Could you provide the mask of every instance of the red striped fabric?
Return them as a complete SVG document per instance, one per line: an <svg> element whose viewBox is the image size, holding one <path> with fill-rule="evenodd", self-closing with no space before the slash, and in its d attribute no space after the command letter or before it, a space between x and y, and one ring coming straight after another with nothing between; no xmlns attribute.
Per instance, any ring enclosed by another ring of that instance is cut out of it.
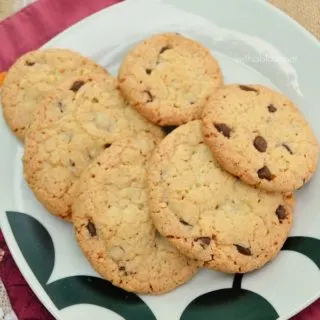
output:
<svg viewBox="0 0 320 320"><path fill-rule="evenodd" d="M122 0L39 0L19 12L0 23L0 71L6 71L15 60L24 53L40 47L56 35L75 23L93 13L121 1Z"/></svg>

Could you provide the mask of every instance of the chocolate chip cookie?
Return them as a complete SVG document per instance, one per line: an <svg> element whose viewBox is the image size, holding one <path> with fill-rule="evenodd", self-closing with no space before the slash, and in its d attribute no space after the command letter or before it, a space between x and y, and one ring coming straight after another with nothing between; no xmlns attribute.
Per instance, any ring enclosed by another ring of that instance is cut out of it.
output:
<svg viewBox="0 0 320 320"><path fill-rule="evenodd" d="M169 125L179 125L200 118L203 106L214 92L223 82L221 72L218 63L208 50L198 43L181 35L173 33L156 34L139 44L125 57L119 72L120 88L127 99L140 113L151 121L162 126Z"/></svg>
<svg viewBox="0 0 320 320"><path fill-rule="evenodd" d="M9 70L4 82L2 89L2 103L4 116L8 124L17 137L23 140L27 129L33 120L33 111L50 90L54 88L61 82L73 76L82 76L90 74L105 74L106 72L101 66L75 52L64 49L43 49L26 53L20 58L16 62Z"/></svg>
<svg viewBox="0 0 320 320"><path fill-rule="evenodd" d="M38 200L53 214L70 221L72 198L72 191L74 183L79 177L84 169L104 150L110 147L115 141L144 132L162 139L163 133L161 129L146 120L126 103L119 92L117 80L106 74L84 84L76 82L62 91L59 87L56 94L52 99L53 106L48 106L49 111L56 107L59 115L62 109L63 117L57 118L55 113L48 112L48 119L53 115L54 120L51 124L40 128L31 126L27 133L25 141L24 166L24 174L25 178Z"/></svg>
<svg viewBox="0 0 320 320"><path fill-rule="evenodd" d="M292 215L294 202L292 194L270 193L266 191L249 186L221 168L204 141L201 128L201 121L197 120L181 126L164 138L155 151L150 161L148 177L149 202L150 212L156 227L159 231L165 237L182 252L188 256L202 261L203 266L230 273L247 272L260 268L277 255L285 241L292 226Z"/></svg>
<svg viewBox="0 0 320 320"><path fill-rule="evenodd" d="M147 195L147 163L150 155L155 146L159 143L161 139L150 136L140 135L116 142L99 156L84 172L75 187L75 200L73 206L73 219L76 237L84 253L97 272L117 286L129 291L140 293L160 294L171 290L184 283L190 279L198 269L199 263L184 256L164 238L158 234L152 223L148 208Z"/></svg>
<svg viewBox="0 0 320 320"><path fill-rule="evenodd" d="M64 81L55 88L47 93L46 95L36 107L33 116L33 120L28 129L32 132L38 131L46 127L51 125L62 118L68 113L70 112L69 108L72 109L72 105L80 91L81 92L81 88L87 83L94 81L96 82L103 81L103 76L99 75L92 75L88 76L78 76L70 78ZM26 132L26 136L29 134Z"/></svg>
<svg viewBox="0 0 320 320"><path fill-rule="evenodd" d="M260 85L244 85L232 84L219 89L215 96L211 98L204 109L203 116L203 131L205 139L215 157L222 167L247 183L271 191L289 192L298 189L310 180L317 167L319 148L315 135L300 111L287 97L280 93Z"/></svg>

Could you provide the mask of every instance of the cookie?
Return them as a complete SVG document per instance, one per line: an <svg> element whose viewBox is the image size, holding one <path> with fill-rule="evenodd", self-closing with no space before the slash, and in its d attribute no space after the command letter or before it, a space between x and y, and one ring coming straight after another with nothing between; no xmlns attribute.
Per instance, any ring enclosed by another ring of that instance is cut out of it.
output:
<svg viewBox="0 0 320 320"><path fill-rule="evenodd" d="M184 283L190 279L198 269L199 263L184 256L164 238L157 233L149 214L147 198L147 161L153 149L160 139L139 135L115 143L101 154L83 174L76 185L73 209L73 220L77 240L84 253L97 272L117 286L125 290L139 293L160 294L171 290Z"/></svg>
<svg viewBox="0 0 320 320"><path fill-rule="evenodd" d="M309 181L317 168L318 156L318 143L309 125L293 102L282 94L260 85L244 85L232 84L219 89L214 97L210 99L203 111L203 132L207 143L221 166L247 183L271 191L289 192L300 188Z"/></svg>
<svg viewBox="0 0 320 320"><path fill-rule="evenodd" d="M51 90L61 82L73 76L82 76L90 74L105 74L106 72L101 66L75 52L63 49L44 49L26 53L20 58L16 62L10 69L4 81L2 89L2 103L4 116L9 126L18 138L23 140L27 129L33 120L33 112L35 108L47 94Z"/></svg>
<svg viewBox="0 0 320 320"><path fill-rule="evenodd" d="M63 117L38 130L36 126L31 126L26 135L23 161L24 165L24 177L37 198L51 213L66 220L70 220L72 199L72 191L74 183L80 176L83 170L105 149L110 147L115 141L138 134L140 132L145 132L162 139L163 133L161 129L146 120L141 116L124 101L118 90L118 82L111 76L105 75L98 79L88 82L81 86L67 104L68 99L64 99L63 94L58 90L57 95L53 100L54 106L60 109L61 105L57 101L62 101ZM67 89L66 96L70 95Z"/></svg>
<svg viewBox="0 0 320 320"><path fill-rule="evenodd" d="M80 76L72 77L66 80L61 83L56 87L47 93L46 95L36 107L33 113L33 120L29 127L26 132L26 135L28 135L28 130L33 131L41 130L46 127L51 125L62 118L70 111L69 108L72 108L72 105L78 93L85 84L92 81L96 82L103 81L103 76L97 74L97 75Z"/></svg>
<svg viewBox="0 0 320 320"><path fill-rule="evenodd" d="M214 92L223 82L221 72L218 63L208 50L198 43L181 35L173 33L155 35L139 44L130 52L124 60L119 71L120 87L123 93L131 104L144 116L152 122L162 126L169 125L179 125L200 118L203 106Z"/></svg>
<svg viewBox="0 0 320 320"><path fill-rule="evenodd" d="M148 177L149 200L150 212L157 229L164 236L183 253L190 257L202 261L203 266L229 273L245 273L261 267L277 255L285 241L292 226L292 215L294 202L292 194L270 193L263 190L254 188L244 183L221 168L203 139L200 120L196 120L180 127L164 138L155 151L150 161Z"/></svg>

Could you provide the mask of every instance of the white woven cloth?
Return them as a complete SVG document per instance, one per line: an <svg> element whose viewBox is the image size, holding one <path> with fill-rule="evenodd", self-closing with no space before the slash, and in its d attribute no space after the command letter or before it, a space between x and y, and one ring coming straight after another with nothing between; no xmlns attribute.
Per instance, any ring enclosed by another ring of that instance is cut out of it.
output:
<svg viewBox="0 0 320 320"><path fill-rule="evenodd" d="M1 20L7 17L12 14L12 13L17 11L31 3L35 1L36 0L0 0L0 20Z"/></svg>
<svg viewBox="0 0 320 320"><path fill-rule="evenodd" d="M8 298L6 290L1 280L0 281L0 320L18 320L17 316L16 315L12 309L10 302Z"/></svg>
<svg viewBox="0 0 320 320"><path fill-rule="evenodd" d="M3 283L0 278L0 320L18 320L18 319L12 308L8 297L7 292ZM0 264L2 260L4 254L2 250L0 250Z"/></svg>

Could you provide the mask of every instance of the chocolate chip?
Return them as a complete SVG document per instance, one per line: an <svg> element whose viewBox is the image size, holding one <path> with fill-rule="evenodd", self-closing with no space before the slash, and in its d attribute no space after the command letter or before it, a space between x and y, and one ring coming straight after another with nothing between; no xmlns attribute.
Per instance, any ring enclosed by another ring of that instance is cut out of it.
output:
<svg viewBox="0 0 320 320"><path fill-rule="evenodd" d="M247 256L251 256L251 250L248 248L244 247L240 245L235 244L234 246L237 248L238 252L242 254Z"/></svg>
<svg viewBox="0 0 320 320"><path fill-rule="evenodd" d="M104 149L110 148L109 147L113 144L105 143L103 147L104 147Z"/></svg>
<svg viewBox="0 0 320 320"><path fill-rule="evenodd" d="M231 128L229 128L226 124L222 123L218 123L214 124L215 128L219 131L218 132L222 133L225 137L230 138Z"/></svg>
<svg viewBox="0 0 320 320"><path fill-rule="evenodd" d="M258 176L260 179L264 179L270 181L274 179L276 177L272 175L268 167L266 166L265 166L258 170Z"/></svg>
<svg viewBox="0 0 320 320"><path fill-rule="evenodd" d="M35 65L35 62L27 60L25 63L27 66L31 66Z"/></svg>
<svg viewBox="0 0 320 320"><path fill-rule="evenodd" d="M271 105L267 105L269 106L267 107L270 113L273 113L277 111L277 109L273 104L269 104Z"/></svg>
<svg viewBox="0 0 320 320"><path fill-rule="evenodd" d="M278 217L279 221L283 220L284 218L285 220L286 214L286 210L284 206L283 205L279 205L275 212Z"/></svg>
<svg viewBox="0 0 320 320"><path fill-rule="evenodd" d="M187 226L192 226L190 224L182 219L179 219L180 223Z"/></svg>
<svg viewBox="0 0 320 320"><path fill-rule="evenodd" d="M152 73L152 69L147 68L146 70L145 70L148 75L150 75Z"/></svg>
<svg viewBox="0 0 320 320"><path fill-rule="evenodd" d="M293 152L289 146L287 144L283 143L282 145L292 156Z"/></svg>
<svg viewBox="0 0 320 320"><path fill-rule="evenodd" d="M57 106L60 110L61 113L63 113L65 109L65 105L61 104L63 103L59 101L57 104Z"/></svg>
<svg viewBox="0 0 320 320"><path fill-rule="evenodd" d="M149 90L145 90L144 93L146 93L148 95L148 99L147 99L146 103L152 102L154 99L154 97Z"/></svg>
<svg viewBox="0 0 320 320"><path fill-rule="evenodd" d="M239 88L244 91L246 91L259 92L257 90L249 86L243 85L239 85Z"/></svg>
<svg viewBox="0 0 320 320"><path fill-rule="evenodd" d="M253 144L256 149L260 152L265 152L267 148L267 141L261 136L257 136L254 140Z"/></svg>
<svg viewBox="0 0 320 320"><path fill-rule="evenodd" d="M75 167L75 165L76 165L74 161L70 159L69 162L69 163L71 167Z"/></svg>
<svg viewBox="0 0 320 320"><path fill-rule="evenodd" d="M163 130L165 134L169 134L170 133L178 127L179 126L163 126L162 129Z"/></svg>
<svg viewBox="0 0 320 320"><path fill-rule="evenodd" d="M165 46L161 48L160 53L161 54L170 49L172 48L169 46Z"/></svg>
<svg viewBox="0 0 320 320"><path fill-rule="evenodd" d="M98 99L94 97L92 100L93 103L98 103L100 101Z"/></svg>
<svg viewBox="0 0 320 320"><path fill-rule="evenodd" d="M123 266L120 266L119 269L121 271L125 271L127 269Z"/></svg>
<svg viewBox="0 0 320 320"><path fill-rule="evenodd" d="M199 237L194 240L196 241L201 241L203 244L208 245L210 244L211 240L211 238L209 237Z"/></svg>
<svg viewBox="0 0 320 320"><path fill-rule="evenodd" d="M97 234L95 225L90 221L89 221L86 227L87 227L87 229L89 232L92 238L93 237L97 235Z"/></svg>
<svg viewBox="0 0 320 320"><path fill-rule="evenodd" d="M71 91L76 92L86 83L83 81L75 81L70 88Z"/></svg>

